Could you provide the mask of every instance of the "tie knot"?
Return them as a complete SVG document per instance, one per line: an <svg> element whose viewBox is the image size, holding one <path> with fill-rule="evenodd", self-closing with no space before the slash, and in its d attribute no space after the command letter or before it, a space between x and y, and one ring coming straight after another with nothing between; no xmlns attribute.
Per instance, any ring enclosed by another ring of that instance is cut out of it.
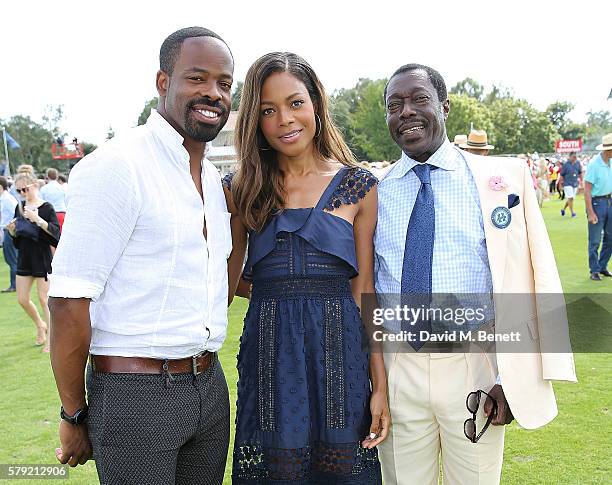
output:
<svg viewBox="0 0 612 485"><path fill-rule="evenodd" d="M427 163L420 163L416 165L412 169L419 179L422 184L430 184L430 171L436 168Z"/></svg>

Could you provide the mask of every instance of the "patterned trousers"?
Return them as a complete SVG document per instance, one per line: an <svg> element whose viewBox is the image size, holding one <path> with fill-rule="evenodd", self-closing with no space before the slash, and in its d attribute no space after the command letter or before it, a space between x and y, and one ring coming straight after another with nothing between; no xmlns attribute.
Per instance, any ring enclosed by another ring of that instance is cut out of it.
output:
<svg viewBox="0 0 612 485"><path fill-rule="evenodd" d="M170 378L164 375L91 373L88 379L88 394L89 410L88 427L100 483L106 485L169 485L222 484L226 462L229 437L229 400L227 383L220 363L217 356L207 371L197 376L190 374L175 374Z"/></svg>

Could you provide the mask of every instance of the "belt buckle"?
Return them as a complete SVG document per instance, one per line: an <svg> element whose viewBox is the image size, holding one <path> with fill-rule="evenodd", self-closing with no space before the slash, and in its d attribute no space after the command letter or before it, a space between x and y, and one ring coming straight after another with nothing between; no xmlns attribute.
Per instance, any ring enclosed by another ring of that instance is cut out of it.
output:
<svg viewBox="0 0 612 485"><path fill-rule="evenodd" d="M197 376L198 375L202 373L198 371L198 364L197 359L202 356L206 354L206 352L204 351L191 357L192 361L192 371L193 375Z"/></svg>

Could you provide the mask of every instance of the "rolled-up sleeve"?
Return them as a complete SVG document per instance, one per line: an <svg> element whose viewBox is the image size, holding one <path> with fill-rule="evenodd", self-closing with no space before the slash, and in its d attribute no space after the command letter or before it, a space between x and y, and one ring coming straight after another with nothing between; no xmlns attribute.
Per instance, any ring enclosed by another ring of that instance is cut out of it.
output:
<svg viewBox="0 0 612 485"><path fill-rule="evenodd" d="M87 298L96 300L104 290L109 275L126 247L137 222L140 209L140 199L138 187L138 180L128 162L119 154L110 149L103 147L79 162L71 172L67 198L67 210L60 241L52 263L53 272L50 276L49 296L67 298Z"/></svg>

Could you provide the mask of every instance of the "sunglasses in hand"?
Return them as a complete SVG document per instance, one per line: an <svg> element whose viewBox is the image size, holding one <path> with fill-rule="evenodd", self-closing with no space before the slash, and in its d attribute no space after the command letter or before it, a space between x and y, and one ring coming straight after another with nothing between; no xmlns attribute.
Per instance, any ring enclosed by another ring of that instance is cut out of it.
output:
<svg viewBox="0 0 612 485"><path fill-rule="evenodd" d="M490 425L497 412L497 402L489 394L482 390L478 390L469 393L466 399L466 406L469 412L472 413L472 418L468 418L464 423L464 435L473 443L477 443L478 441L483 435ZM490 397L493 404L493 407L482 430L477 435L477 428L476 421L477 413L483 400L483 395Z"/></svg>

